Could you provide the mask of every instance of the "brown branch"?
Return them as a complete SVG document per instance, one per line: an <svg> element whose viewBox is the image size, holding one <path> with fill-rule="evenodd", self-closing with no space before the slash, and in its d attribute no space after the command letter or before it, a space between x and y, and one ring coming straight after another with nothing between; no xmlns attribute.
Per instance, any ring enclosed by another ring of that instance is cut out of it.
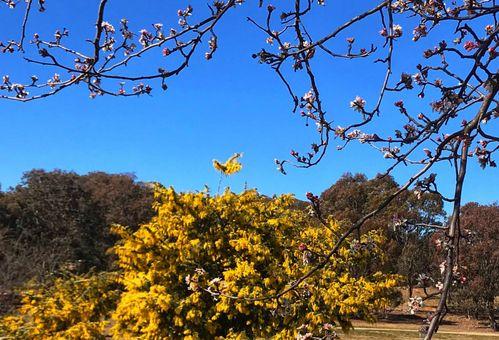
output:
<svg viewBox="0 0 499 340"><path fill-rule="evenodd" d="M102 25L104 18L104 13L106 5L108 0L101 0L98 10L97 19L95 25L96 32L93 41L94 50L93 57L93 65L94 65L99 61L101 46L100 47L100 42L103 30L103 26Z"/></svg>
<svg viewBox="0 0 499 340"><path fill-rule="evenodd" d="M25 12L25 13L21 27L21 37L19 41L18 47L20 51L24 52L23 45L25 39L26 33L26 28L30 12L31 11L32 3L33 0L28 0L27 2L27 6Z"/></svg>

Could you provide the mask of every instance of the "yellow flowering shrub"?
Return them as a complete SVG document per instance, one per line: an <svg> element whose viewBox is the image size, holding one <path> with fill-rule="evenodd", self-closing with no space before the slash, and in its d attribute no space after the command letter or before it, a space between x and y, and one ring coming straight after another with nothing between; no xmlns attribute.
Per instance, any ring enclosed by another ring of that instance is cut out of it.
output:
<svg viewBox="0 0 499 340"><path fill-rule="evenodd" d="M114 309L119 292L115 273L101 273L83 276L69 275L57 278L52 283L38 286L22 291L22 304L14 314L6 316L0 319L0 334L16 339L105 339L105 328L108 327L109 313Z"/></svg>
<svg viewBox="0 0 499 340"><path fill-rule="evenodd" d="M239 158L243 157L241 153L235 153L234 155L229 158L226 162L222 163L217 160L213 160L213 166L216 170L221 172L221 174L226 175L230 175L234 174L238 172L242 169L242 165L239 161Z"/></svg>
<svg viewBox="0 0 499 340"><path fill-rule="evenodd" d="M372 231L360 240L348 240L328 265L304 281L298 288L277 299L254 299L264 296L271 296L280 292L312 268L336 242L339 228L331 219L326 227L315 223L304 211L293 208L294 199L290 194L271 199L251 190L238 194L227 191L220 195L212 196L208 192L178 193L172 189L156 186L155 218L134 232L122 226L113 226L114 231L122 238L114 250L123 273L120 279L124 289L113 315L113 330L115 338L174 339L205 339L214 338L249 339L273 336L277 339L286 339L309 333L324 336L336 326L349 328L349 318L356 317L373 320L373 311L387 306L389 297L396 285L397 277L380 273L362 276L355 269L355 264L364 262L371 258L381 261L383 257L379 247L382 238Z"/></svg>

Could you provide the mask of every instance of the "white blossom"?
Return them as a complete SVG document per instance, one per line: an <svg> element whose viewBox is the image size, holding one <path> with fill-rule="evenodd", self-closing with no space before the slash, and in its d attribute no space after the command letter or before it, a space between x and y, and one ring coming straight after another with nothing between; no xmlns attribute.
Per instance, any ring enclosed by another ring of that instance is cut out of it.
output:
<svg viewBox="0 0 499 340"><path fill-rule="evenodd" d="M362 112L364 109L366 102L362 97L358 96L356 96L354 100L350 102L350 107L354 109L355 111Z"/></svg>

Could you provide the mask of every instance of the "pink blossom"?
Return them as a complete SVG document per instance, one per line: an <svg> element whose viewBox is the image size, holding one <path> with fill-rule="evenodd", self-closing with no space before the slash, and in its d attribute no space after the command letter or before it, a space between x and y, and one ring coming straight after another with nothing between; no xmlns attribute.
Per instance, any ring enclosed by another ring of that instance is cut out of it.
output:
<svg viewBox="0 0 499 340"><path fill-rule="evenodd" d="M476 42L472 41L468 41L463 45L465 46L463 46L465 50L470 51L474 50L474 49L478 48L478 44Z"/></svg>

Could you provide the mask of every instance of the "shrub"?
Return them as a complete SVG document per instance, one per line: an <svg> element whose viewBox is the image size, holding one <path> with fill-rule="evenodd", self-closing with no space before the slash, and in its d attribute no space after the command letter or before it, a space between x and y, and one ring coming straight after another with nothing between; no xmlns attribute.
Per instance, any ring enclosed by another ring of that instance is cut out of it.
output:
<svg viewBox="0 0 499 340"><path fill-rule="evenodd" d="M114 308L119 294L118 286L116 282L116 273L100 273L83 276L71 275L57 278L52 282L36 286L22 292L22 303L16 313L0 318L0 334L8 335L18 339L40 339L44 338L59 339L104 339L105 328L108 324L109 314Z"/></svg>
<svg viewBox="0 0 499 340"><path fill-rule="evenodd" d="M205 192L179 194L172 189L158 186L156 190L156 217L133 233L121 225L113 228L123 239L115 248L119 265L123 271L121 281L125 288L114 314L116 336L154 338L185 338L189 339L223 337L241 339L273 336L286 339L307 333L326 335L335 324L346 329L350 327L349 318L356 317L373 320L373 311L387 306L398 277L377 272L366 276L353 275L352 268L373 256L383 259L379 246L382 238L374 231L362 236L360 241L348 240L323 271L309 277L296 289L276 299L258 299L263 296L271 296L280 292L311 269L336 242L339 227L331 220L327 221L327 226L317 225L301 210L293 209L294 199L290 194L270 199L251 190L238 194L227 191L214 197Z"/></svg>

